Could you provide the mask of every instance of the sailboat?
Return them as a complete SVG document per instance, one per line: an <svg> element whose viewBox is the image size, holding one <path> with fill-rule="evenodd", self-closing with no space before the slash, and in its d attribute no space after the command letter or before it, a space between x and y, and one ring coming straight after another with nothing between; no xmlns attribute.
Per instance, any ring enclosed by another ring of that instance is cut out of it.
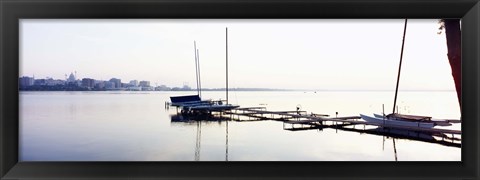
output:
<svg viewBox="0 0 480 180"><path fill-rule="evenodd" d="M201 114L215 112L222 112L227 110L231 110L240 107L237 105L228 104L228 73L227 75L227 86L226 90L227 94L227 100L201 100L201 87L200 76L199 55L199 51L196 47L196 43L194 40L195 58L196 65L197 89L197 95L178 96L174 96L170 97L171 105L181 108L182 110L181 112L185 114L196 114L200 113ZM227 58L228 56L228 50L227 52ZM227 61L228 64L228 58ZM228 72L228 68L227 71Z"/></svg>
<svg viewBox="0 0 480 180"><path fill-rule="evenodd" d="M452 125L447 122L438 121L436 122L432 121L432 117L425 116L411 115L407 115L403 114L395 113L395 109L398 91L399 82L402 62L405 37L407 25L407 19L405 19L404 31L400 59L399 68L398 72L396 88L394 102L394 108L393 113L388 115L384 115L374 114L374 116L369 116L362 114L359 115L363 120L377 124L385 126L403 126L412 127L431 128L437 125Z"/></svg>

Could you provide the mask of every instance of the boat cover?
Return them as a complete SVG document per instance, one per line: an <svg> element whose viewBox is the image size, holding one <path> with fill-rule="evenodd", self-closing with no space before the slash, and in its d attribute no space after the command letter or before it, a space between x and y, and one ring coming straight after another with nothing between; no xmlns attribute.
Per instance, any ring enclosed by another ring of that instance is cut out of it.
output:
<svg viewBox="0 0 480 180"><path fill-rule="evenodd" d="M181 103L188 102L201 101L200 97L197 95L189 95L187 96L180 96L170 97L172 103Z"/></svg>
<svg viewBox="0 0 480 180"><path fill-rule="evenodd" d="M386 116L388 117L401 118L401 119L417 121L430 121L432 117L425 116L411 115L400 114L394 113L395 114L390 114Z"/></svg>

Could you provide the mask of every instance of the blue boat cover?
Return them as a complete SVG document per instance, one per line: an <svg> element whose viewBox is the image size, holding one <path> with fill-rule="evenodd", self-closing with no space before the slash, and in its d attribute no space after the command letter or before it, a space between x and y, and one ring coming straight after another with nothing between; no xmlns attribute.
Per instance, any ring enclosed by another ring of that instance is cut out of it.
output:
<svg viewBox="0 0 480 180"><path fill-rule="evenodd" d="M200 97L197 95L190 95L186 96L182 96L170 97L172 103L179 103L188 102L197 101L201 101Z"/></svg>

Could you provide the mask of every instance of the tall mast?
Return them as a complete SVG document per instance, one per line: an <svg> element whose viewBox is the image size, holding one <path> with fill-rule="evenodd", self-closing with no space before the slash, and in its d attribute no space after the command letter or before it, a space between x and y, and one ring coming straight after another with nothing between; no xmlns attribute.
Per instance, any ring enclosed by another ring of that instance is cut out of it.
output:
<svg viewBox="0 0 480 180"><path fill-rule="evenodd" d="M194 47L195 61L196 77L197 93L198 96L200 96L199 85L198 70L197 56L196 41L194 41Z"/></svg>
<svg viewBox="0 0 480 180"><path fill-rule="evenodd" d="M392 113L395 113L396 102L397 98L399 84L401 68L403 55L404 45L406 32L407 24L407 19L405 19L405 21L403 37L401 51L399 67L398 71L396 87L395 95L394 100L393 108Z"/></svg>
<svg viewBox="0 0 480 180"><path fill-rule="evenodd" d="M226 104L228 104L228 27L226 27Z"/></svg>
<svg viewBox="0 0 480 180"><path fill-rule="evenodd" d="M226 104L228 104L228 28L226 27L226 59ZM226 147L225 160L228 161L228 119L226 122Z"/></svg>
<svg viewBox="0 0 480 180"><path fill-rule="evenodd" d="M198 69L198 75L199 91L199 95L201 98L201 76L200 69L200 65L199 58L200 60L199 55L199 51L197 48L196 53L197 53Z"/></svg>

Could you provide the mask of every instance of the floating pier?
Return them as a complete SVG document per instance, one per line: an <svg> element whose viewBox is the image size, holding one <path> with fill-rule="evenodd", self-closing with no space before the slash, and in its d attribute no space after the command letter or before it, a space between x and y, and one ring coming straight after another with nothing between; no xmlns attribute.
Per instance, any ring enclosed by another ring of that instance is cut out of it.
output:
<svg viewBox="0 0 480 180"><path fill-rule="evenodd" d="M257 121L270 120L283 122L283 128L286 130L295 131L304 130L329 128L377 135L385 135L400 138L405 138L441 144L449 146L460 147L461 145L461 131L448 129L430 128L406 126L369 122L361 120L360 116L329 117L329 115L324 114L308 113L305 111L269 111L264 107L245 107L233 109L219 114L223 116L235 121ZM369 129L365 128L369 125Z"/></svg>
<svg viewBox="0 0 480 180"><path fill-rule="evenodd" d="M364 121L360 121L361 117L359 116L332 117L330 117L327 115L311 113L309 114L305 111L267 111L265 107L249 107L247 108L237 108L223 113L229 115L237 116L236 120L241 120L241 116L245 116L251 118L259 118L256 120L273 120L282 121L287 124L294 124L321 125L327 122L337 123L336 124L340 123L344 125L369 125L381 127L403 129L407 130L429 132L434 133L438 133L453 134L457 135L461 134L461 131L457 130L442 129L434 128L429 128L406 126L388 124L368 122Z"/></svg>
<svg viewBox="0 0 480 180"><path fill-rule="evenodd" d="M370 134L404 138L436 143L437 143L449 146L460 147L461 145L461 131L459 130L406 126L391 124L369 122L362 120L360 116L354 116L332 117L326 114L321 114L299 110L293 111L271 111L264 107L258 106L260 107L240 107L229 109L223 109L219 111L209 111L208 116L203 116L209 119L241 121L243 122L254 121L264 121L266 120L279 121L283 123L283 129L293 131L317 129L322 130L325 128L330 128L338 130L350 131ZM445 120L445 123L458 123L460 120ZM191 115L196 116L195 113L181 113L184 115ZM193 119L197 119L199 118L189 117ZM432 137L438 137L436 139ZM437 140L439 138L442 140Z"/></svg>

